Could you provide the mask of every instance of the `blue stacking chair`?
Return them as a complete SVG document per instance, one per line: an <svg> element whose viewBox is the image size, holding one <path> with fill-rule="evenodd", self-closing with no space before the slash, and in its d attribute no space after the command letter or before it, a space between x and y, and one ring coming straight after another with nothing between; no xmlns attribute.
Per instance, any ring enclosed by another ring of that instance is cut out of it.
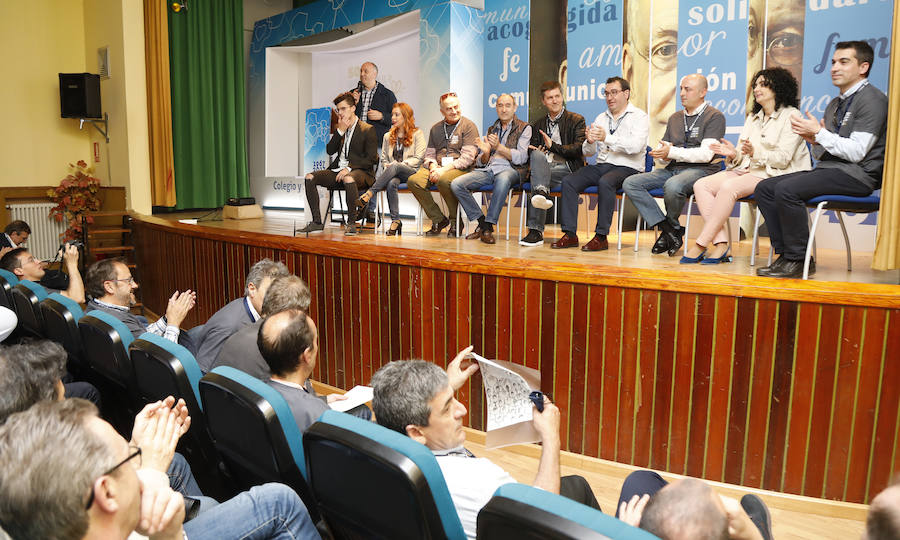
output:
<svg viewBox="0 0 900 540"><path fill-rule="evenodd" d="M77 302L59 293L51 293L47 298L40 302L40 308L44 323L44 331L45 337L62 345L67 352L70 362L75 364L82 371L88 368L84 361L81 339L77 323L84 317L84 312Z"/></svg>
<svg viewBox="0 0 900 540"><path fill-rule="evenodd" d="M11 289L11 295L15 305L20 327L33 337L43 338L43 321L39 306L40 302L45 299L48 295L45 289L40 285L28 280L20 280L18 284Z"/></svg>
<svg viewBox="0 0 900 540"><path fill-rule="evenodd" d="M15 312L15 305L11 295L12 288L16 286L19 281L15 274L4 269L0 269L0 288L3 288L0 292L0 306L5 307Z"/></svg>
<svg viewBox="0 0 900 540"><path fill-rule="evenodd" d="M479 513L477 521L477 539L512 538L519 540L659 540L656 536L594 509L561 496L524 484L512 483L501 486Z"/></svg>
<svg viewBox="0 0 900 540"><path fill-rule="evenodd" d="M433 539L462 539L466 537L435 457L428 448L404 435L348 414L328 410L304 433L303 444L307 462L307 477L318 502L322 514L336 538L375 538L404 540Z"/></svg>
<svg viewBox="0 0 900 540"><path fill-rule="evenodd" d="M851 251L850 242L843 219L842 212L867 213L877 212L880 207L880 190L876 190L871 195L864 197L856 197L840 195L824 195L812 198L806 202L807 207L814 208L814 212L805 257L803 279L808 279L809 266L814 246L815 235L820 217L825 210L833 210L837 217L842 231L846 253L848 271L852 271Z"/></svg>
<svg viewBox="0 0 900 540"><path fill-rule="evenodd" d="M245 489L268 482L279 482L289 485L303 500L314 522L319 521L319 515L314 497L306 482L306 470L301 433L287 403L281 394L260 380L232 367L221 366L214 369L199 381L199 391L203 408L214 444L241 489Z"/></svg>
<svg viewBox="0 0 900 540"><path fill-rule="evenodd" d="M152 402L171 396L184 400L192 420L190 430L179 440L179 448L188 460L205 494L224 499L237 493L230 481L231 476L215 448L208 430L208 425L200 400L199 384L202 374L192 353L182 346L165 338L148 332L133 341L129 349L134 371L136 388L143 401Z"/></svg>

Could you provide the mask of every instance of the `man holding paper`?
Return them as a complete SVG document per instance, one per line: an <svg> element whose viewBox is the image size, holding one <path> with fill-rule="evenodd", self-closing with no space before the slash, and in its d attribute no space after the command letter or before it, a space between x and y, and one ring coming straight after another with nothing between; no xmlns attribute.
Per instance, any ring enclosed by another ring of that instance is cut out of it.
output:
<svg viewBox="0 0 900 540"><path fill-rule="evenodd" d="M478 364L469 359L470 346L460 352L448 366L446 372L435 364L419 360L391 362L377 371L371 381L374 391L373 408L379 424L404 434L425 445L434 453L467 536L475 539L478 512L490 499L499 486L516 481L507 472L486 458L477 458L464 448L465 434L462 421L468 411L455 397L455 393L478 368ZM537 472L532 485L550 492L557 493L597 509L599 506L586 480L578 476L560 477L560 410L545 397L543 413L533 408L533 426L542 439L542 450Z"/></svg>

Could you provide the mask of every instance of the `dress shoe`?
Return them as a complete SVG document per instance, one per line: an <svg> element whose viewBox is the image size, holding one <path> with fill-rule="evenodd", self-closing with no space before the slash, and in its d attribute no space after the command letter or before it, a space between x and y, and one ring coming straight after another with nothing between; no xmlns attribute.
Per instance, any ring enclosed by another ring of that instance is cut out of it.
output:
<svg viewBox="0 0 900 540"><path fill-rule="evenodd" d="M768 277L785 278L802 278L803 274L804 260L787 260L780 268L769 272ZM809 269L809 275L813 275L815 272L815 267L814 262L811 258Z"/></svg>
<svg viewBox="0 0 900 540"><path fill-rule="evenodd" d="M492 230L484 230L482 233L480 238L483 243L493 245L496 241Z"/></svg>
<svg viewBox="0 0 900 540"><path fill-rule="evenodd" d="M526 236L519 241L520 245L528 247L535 246L543 244L543 235L541 231L531 229Z"/></svg>
<svg viewBox="0 0 900 540"><path fill-rule="evenodd" d="M450 238L456 238L457 236L457 227L455 221L449 228L447 232L447 237Z"/></svg>
<svg viewBox="0 0 900 540"><path fill-rule="evenodd" d="M784 257L779 255L779 256L771 265L764 267L758 268L756 272L758 276L768 277L771 272L780 270L781 268L787 261Z"/></svg>
<svg viewBox="0 0 900 540"><path fill-rule="evenodd" d="M670 247L670 235L665 231L661 231L658 237L651 250L651 253L656 254L660 254L668 251Z"/></svg>
<svg viewBox="0 0 900 540"><path fill-rule="evenodd" d="M718 264L726 262L733 262L733 257L729 254L730 250L730 247L725 249L725 252L719 257L710 257L704 258L701 262L701 264L711 265L712 264Z"/></svg>
<svg viewBox="0 0 900 540"><path fill-rule="evenodd" d="M679 262L681 264L695 264L700 263L704 259L706 252L705 248L697 257L689 257L686 255L682 256Z"/></svg>
<svg viewBox="0 0 900 540"><path fill-rule="evenodd" d="M295 232L300 233L305 233L307 234L321 232L324 230L324 224L311 221L304 227Z"/></svg>
<svg viewBox="0 0 900 540"><path fill-rule="evenodd" d="M356 224L351 222L352 223L347 224L346 228L345 229L344 235L349 236L353 236L357 235L357 228Z"/></svg>
<svg viewBox="0 0 900 540"><path fill-rule="evenodd" d="M676 255L678 251L682 248L683 244L683 229L672 232L664 232L663 234L669 234L669 247L667 253L670 257Z"/></svg>
<svg viewBox="0 0 900 540"><path fill-rule="evenodd" d="M588 243L581 247L581 251L600 251L608 249L608 242L606 236L604 235L595 234L595 235Z"/></svg>
<svg viewBox="0 0 900 540"><path fill-rule="evenodd" d="M565 233L563 237L551 244L551 248L557 249L577 247L579 243L577 235L569 233Z"/></svg>
<svg viewBox="0 0 900 540"><path fill-rule="evenodd" d="M387 236L393 236L397 235L398 236L402 235L402 221L393 221L390 226L386 233Z"/></svg>
<svg viewBox="0 0 900 540"><path fill-rule="evenodd" d="M484 231L480 225L473 229L475 230L464 237L468 240L476 239L480 239Z"/></svg>
<svg viewBox="0 0 900 540"><path fill-rule="evenodd" d="M432 226L429 230L425 232L425 236L436 236L441 233L441 231L449 225L450 225L450 220L445 217L439 222L432 222Z"/></svg>

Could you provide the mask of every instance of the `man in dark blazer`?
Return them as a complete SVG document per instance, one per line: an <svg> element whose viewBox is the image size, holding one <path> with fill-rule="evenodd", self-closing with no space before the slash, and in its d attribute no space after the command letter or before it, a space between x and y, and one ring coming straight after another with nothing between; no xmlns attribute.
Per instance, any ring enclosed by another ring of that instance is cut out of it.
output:
<svg viewBox="0 0 900 540"><path fill-rule="evenodd" d="M394 104L398 101L393 91L377 81L378 67L373 62L364 62L360 69L360 82L358 87L352 92L356 103L355 115L374 127L376 131L378 145L382 143L384 135L391 129L391 112Z"/></svg>
<svg viewBox="0 0 900 540"><path fill-rule="evenodd" d="M198 349L196 360L202 372L208 372L226 340L242 328L259 320L263 300L267 291L274 279L291 274L283 263L264 258L251 267L245 282L245 295L230 302L216 312L198 331L193 337Z"/></svg>
<svg viewBox="0 0 900 540"><path fill-rule="evenodd" d="M313 219L300 232L308 233L321 232L324 228L319 205L318 185L331 189L343 186L346 192L348 223L345 235L356 235L356 206L351 202L357 200L359 188L367 188L374 183L374 168L378 161L378 144L375 128L359 119L355 113L355 101L351 92L345 92L336 97L333 102L336 108L337 120L336 130L326 146L327 153L335 156L328 169L315 171L305 176L305 188L308 207Z"/></svg>
<svg viewBox="0 0 900 540"><path fill-rule="evenodd" d="M21 246L26 242L31 233L31 229L25 221L20 220L16 220L11 222L5 227L4 234L0 236L0 258L11 250Z"/></svg>

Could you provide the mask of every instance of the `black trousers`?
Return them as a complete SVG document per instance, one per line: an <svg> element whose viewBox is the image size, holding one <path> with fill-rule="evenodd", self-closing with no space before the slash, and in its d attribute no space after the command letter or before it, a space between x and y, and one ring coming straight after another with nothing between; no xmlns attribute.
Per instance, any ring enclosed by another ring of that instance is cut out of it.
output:
<svg viewBox="0 0 900 540"><path fill-rule="evenodd" d="M317 186L321 186L331 189L342 187L345 189L348 215L348 222L353 223L356 219L356 205L360 188L364 189L374 184L374 176L360 169L354 169L341 181L337 181L337 173L327 169L311 172L311 178L305 180L305 186L307 201L315 223L322 223Z"/></svg>
<svg viewBox="0 0 900 540"><path fill-rule="evenodd" d="M813 170L787 174L770 178L762 181L757 185L754 195L767 226L774 251L784 256L787 260L800 261L804 259L809 235L808 214L805 201L820 195L868 196L873 191L868 186L840 170L829 168L818 168Z"/></svg>
<svg viewBox="0 0 900 540"><path fill-rule="evenodd" d="M565 476L560 478L560 495L600 511L601 509L589 484L583 477L575 475Z"/></svg>
<svg viewBox="0 0 900 540"><path fill-rule="evenodd" d="M604 236L608 235L615 207L616 192L621 187L624 180L639 171L629 167L602 163L586 166L563 178L561 186L561 228L565 233L575 234L577 228L578 206L579 195L589 187L594 185L598 186L598 212L595 230L596 234Z"/></svg>

